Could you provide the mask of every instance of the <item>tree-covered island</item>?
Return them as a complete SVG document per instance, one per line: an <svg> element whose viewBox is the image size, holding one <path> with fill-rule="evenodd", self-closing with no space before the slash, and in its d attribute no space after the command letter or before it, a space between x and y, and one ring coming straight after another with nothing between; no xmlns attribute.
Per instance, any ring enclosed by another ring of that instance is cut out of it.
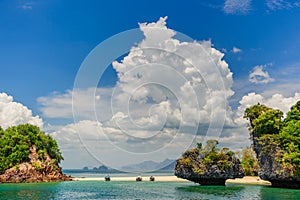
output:
<svg viewBox="0 0 300 200"><path fill-rule="evenodd" d="M4 130L0 126L0 183L9 183L32 182L46 182L72 180L70 178L63 174L59 164L63 157L55 140L51 136L44 133L36 126L28 124L13 126Z"/></svg>
<svg viewBox="0 0 300 200"><path fill-rule="evenodd" d="M218 140L208 140L206 146L202 148L202 144L198 143L197 147L187 151L183 153L181 158L176 161L175 174L177 177L186 179L202 185L225 185L226 179L240 178L244 177L244 171L239 160L235 155L235 153L231 151L227 148L217 149Z"/></svg>

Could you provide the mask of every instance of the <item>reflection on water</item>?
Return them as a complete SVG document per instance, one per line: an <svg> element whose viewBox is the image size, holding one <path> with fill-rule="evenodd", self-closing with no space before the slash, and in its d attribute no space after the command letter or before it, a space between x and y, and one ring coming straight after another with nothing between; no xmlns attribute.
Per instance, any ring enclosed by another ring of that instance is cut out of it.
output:
<svg viewBox="0 0 300 200"><path fill-rule="evenodd" d="M255 195L259 192L256 192L257 188L252 188L249 192L247 188L250 186L238 185L232 185L228 186L195 186L179 187L175 188L179 191L178 195L183 199L188 199L193 196L193 199L221 199L219 198L226 199L257 199L258 195ZM188 192L190 194L185 194Z"/></svg>
<svg viewBox="0 0 300 200"><path fill-rule="evenodd" d="M187 187L178 187L177 189L182 191L189 192L195 192L203 194L211 194L219 196L229 197L233 195L232 194L239 192L245 188L242 186L227 187L223 186L189 186Z"/></svg>
<svg viewBox="0 0 300 200"><path fill-rule="evenodd" d="M259 200L300 200L300 190L290 189L277 188L273 188L269 186L262 186L234 184L229 184L226 186L195 186L177 187L178 192L177 197L181 199L236 199ZM188 192L190 194L185 194Z"/></svg>
<svg viewBox="0 0 300 200"><path fill-rule="evenodd" d="M32 200L47 199L55 199L56 197L55 195L56 193L53 187L57 187L61 183L28 183L24 184L4 184L0 185L0 199L28 199Z"/></svg>
<svg viewBox="0 0 300 200"><path fill-rule="evenodd" d="M260 194L261 199L274 200L299 200L300 198L300 190L294 189L273 188L271 188L273 187L261 187L259 196Z"/></svg>

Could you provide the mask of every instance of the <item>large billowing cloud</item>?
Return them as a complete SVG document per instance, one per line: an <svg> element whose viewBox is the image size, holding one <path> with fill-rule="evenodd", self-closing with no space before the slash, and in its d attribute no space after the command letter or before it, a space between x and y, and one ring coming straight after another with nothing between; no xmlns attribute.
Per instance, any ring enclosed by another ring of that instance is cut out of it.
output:
<svg viewBox="0 0 300 200"><path fill-rule="evenodd" d="M0 126L5 129L11 126L28 123L31 124L39 126L37 127L42 127L43 123L42 119L38 116L33 116L32 111L30 110L25 106L20 103L16 102L13 101L13 97L8 95L5 93L0 93Z"/></svg>
<svg viewBox="0 0 300 200"><path fill-rule="evenodd" d="M128 117L127 109L128 101L132 108L148 107L147 110L151 109L152 122L155 123L155 118L160 122L165 118L166 122L178 127L178 121L184 126L196 126L199 122L202 124L208 124L212 121L223 123L225 119L229 123L230 119L226 118L226 114L229 109L227 103L227 99L233 95L231 88L233 82L231 73L226 62L222 59L224 54L212 47L211 41L193 42L182 42L174 38L176 32L166 27L166 18L162 18L156 23L144 23L140 24L140 28L146 38L137 46L132 48L129 54L120 62L114 62L113 66L117 71L119 80L112 98L113 106L126 105L117 109ZM139 120L143 117L148 117L148 112L142 112L145 116L137 116ZM129 118L122 118L122 121L136 119L133 117ZM225 116L224 120L216 118Z"/></svg>
<svg viewBox="0 0 300 200"><path fill-rule="evenodd" d="M75 122L67 125L53 128L52 134L58 141L66 158L65 165L72 166L74 152L85 160L92 155L98 161L113 167L117 167L148 160L161 161L167 158L176 158L196 140L201 142L205 139L219 139L221 145L236 149L249 145L246 121L242 118L245 108L259 102L275 108L279 106L284 112L299 99L299 93L289 99L277 93L271 99L260 94L251 93L243 97L237 110L237 115L233 114L228 102L234 93L231 88L233 83L232 75L227 64L223 59L224 54L214 48L211 41L181 41L175 38L177 33L166 26L166 18L160 18L156 23L140 23L140 29L144 35L144 40L132 47L129 53L120 61L111 63L119 78L114 88L81 88L74 91L69 90L64 94L55 94L37 99L42 106L41 110L46 118L72 118L72 103L76 104ZM254 77L261 76L270 81L270 77L265 71L253 70ZM80 163L76 167L84 167ZM86 154L86 150L91 154Z"/></svg>
<svg viewBox="0 0 300 200"><path fill-rule="evenodd" d="M112 153L114 146L126 152L137 153L142 153L138 159L146 159L159 160L153 152L164 149L165 155L160 154L161 157L178 156L191 144L198 135L210 137L219 137L224 125L228 127L233 126L232 113L227 101L233 94L231 88L233 83L232 74L223 58L224 54L214 48L211 41L194 41L186 42L175 39L176 32L166 26L166 18L160 18L156 23L139 23L140 29L144 35L144 39L138 44L132 47L128 55L119 62L113 62L112 64L118 75L118 80L115 88L89 88L76 90L75 94L68 90L65 94L53 94L47 97L42 97L38 99L42 106L43 115L49 118L70 118L72 102L77 101L75 124L66 126L74 128L76 124L80 127L77 131L83 143L96 151L96 146L107 146L108 144L102 144L103 140L99 140L98 143L92 143L86 130L90 130L91 123L81 123L84 121L95 122L97 129L97 137L109 139ZM66 127L55 130L55 136L63 146L69 142L65 133ZM94 105L89 104L86 98L91 96L95 98ZM73 130L68 134L76 134Z"/></svg>
<svg viewBox="0 0 300 200"><path fill-rule="evenodd" d="M131 49L130 53L120 62L114 62L113 66L117 72L118 78L118 82L115 88L89 88L85 90L76 90L76 95L69 90L64 94L53 94L47 97L40 97L38 100L42 106L41 110L44 116L50 118L68 118L72 117L72 112L71 108L74 101L83 102L88 102L85 98L89 97L88 93L96 93L95 110L93 106L82 103L77 114L83 118L87 119L91 119L94 112L103 112L124 117L119 117L111 116L112 119L118 119L118 122L128 119L128 105L132 110L130 120L139 119L135 121L140 127L144 124L156 126L168 114L167 122L177 127L180 120L185 126L195 125L198 121L202 124L209 124L213 114L215 118L221 115L225 116L225 123L230 123L230 116L225 115L231 113L227 101L233 94L231 88L233 83L232 76L227 64L223 59L224 54L212 47L211 41L191 42L181 42L173 37L177 33L166 27L166 18L161 18L157 23L143 23L139 25L146 38L139 44ZM113 107L113 113L105 111L110 110L111 102ZM77 99L72 99L72 95L75 95ZM150 113L153 119L148 118ZM183 113L182 109L188 112Z"/></svg>

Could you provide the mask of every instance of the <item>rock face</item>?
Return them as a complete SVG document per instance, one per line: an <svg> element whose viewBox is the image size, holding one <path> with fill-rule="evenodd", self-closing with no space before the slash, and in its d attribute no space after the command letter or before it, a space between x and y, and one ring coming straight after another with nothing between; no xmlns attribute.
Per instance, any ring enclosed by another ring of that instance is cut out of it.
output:
<svg viewBox="0 0 300 200"><path fill-rule="evenodd" d="M52 163L52 162L51 158L47 155L46 154L45 159L41 159L37 153L35 148L33 145L30 149L29 161L28 162L24 162L19 165L6 170L3 174L0 175L0 183L14 183L37 182L49 182L64 181L68 181L72 178L67 176L62 173L62 169L57 165L59 164Z"/></svg>
<svg viewBox="0 0 300 200"><path fill-rule="evenodd" d="M175 169L175 175L180 178L186 179L202 185L225 185L226 180L229 179L240 178L244 177L243 169L240 167L236 167L231 169L231 170L225 172L221 172L221 171L216 165L212 165L208 170L208 171L203 173L199 173L192 169L193 168L188 168L177 162ZM236 163L233 165L238 166L240 165L240 163Z"/></svg>
<svg viewBox="0 0 300 200"><path fill-rule="evenodd" d="M283 112L277 109L270 108L264 105L258 103L246 109L243 117L249 120L249 128L251 140L253 144L253 148L257 156L259 164L259 170L258 174L261 179L270 181L273 187L292 188L300 189L300 148L299 150L300 142L300 100L294 105L293 105L288 113L287 112L285 117Z"/></svg>
<svg viewBox="0 0 300 200"><path fill-rule="evenodd" d="M259 163L259 170L258 174L261 179L265 180L270 181L273 187L287 188L300 189L300 176L295 176L293 173L293 169L288 166L283 166L282 162L284 154L285 153L276 143L272 142L272 136L262 139L260 139L254 132L253 137L253 148L257 155Z"/></svg>
<svg viewBox="0 0 300 200"><path fill-rule="evenodd" d="M186 179L202 185L225 185L226 178L227 179L241 178L244 177L244 171L241 165L239 160L233 156L233 152L229 151L228 149L219 151L214 150L215 146L209 150L196 148L188 151L183 154L182 158L176 161L175 171L175 175L180 178Z"/></svg>

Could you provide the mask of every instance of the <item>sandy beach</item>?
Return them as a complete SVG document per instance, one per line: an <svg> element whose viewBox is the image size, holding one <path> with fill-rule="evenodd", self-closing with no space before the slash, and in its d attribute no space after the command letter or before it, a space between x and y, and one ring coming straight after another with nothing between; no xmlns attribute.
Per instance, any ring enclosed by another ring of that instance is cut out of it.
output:
<svg viewBox="0 0 300 200"><path fill-rule="evenodd" d="M270 185L272 184L268 181L262 180L258 177L256 176L246 176L242 178L230 179L227 180L226 183L232 183L245 184L262 185Z"/></svg>
<svg viewBox="0 0 300 200"><path fill-rule="evenodd" d="M263 185L270 185L270 182L262 180L258 177L247 176L243 178L229 179L225 182L227 183L240 184L244 184ZM172 182L188 182L188 180L182 179L175 176L155 176L155 181ZM111 181L136 181L136 177L115 177L111 176ZM104 181L104 177L102 178L95 178L91 177L87 178L83 177L81 178L73 178L74 181ZM141 178L143 178L143 181L149 181L150 177L149 176L145 176Z"/></svg>
<svg viewBox="0 0 300 200"><path fill-rule="evenodd" d="M173 182L187 182L187 180L179 178L175 176L155 176L155 181ZM136 177L115 177L111 176L111 181L136 181ZM102 178L85 178L81 177L83 178L73 178L74 181L104 181L104 177ZM149 181L150 177L151 176L144 176L142 177L143 181Z"/></svg>

